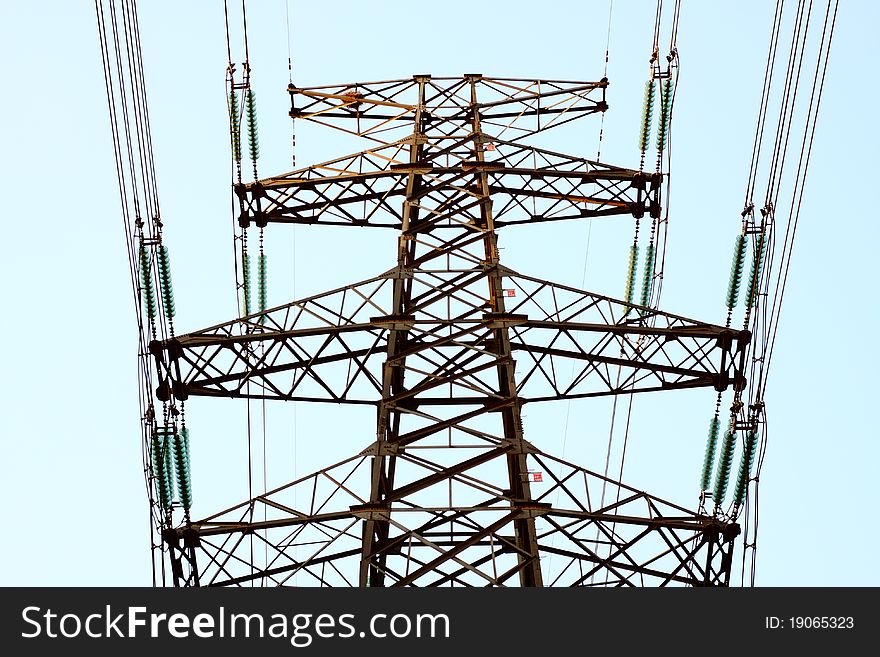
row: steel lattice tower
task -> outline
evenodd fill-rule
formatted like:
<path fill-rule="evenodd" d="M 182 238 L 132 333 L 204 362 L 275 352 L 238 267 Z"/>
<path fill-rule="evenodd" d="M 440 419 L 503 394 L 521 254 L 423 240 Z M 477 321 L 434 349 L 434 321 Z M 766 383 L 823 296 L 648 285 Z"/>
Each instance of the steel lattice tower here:
<path fill-rule="evenodd" d="M 491 79 L 476 74 L 455 78 L 420 76 L 405 80 L 311 88 L 290 87 L 293 119 L 314 121 L 370 139 L 371 150 L 237 187 L 241 226 L 286 223 L 390 228 L 399 232 L 395 265 L 381 276 L 151 345 L 158 364 L 160 400 L 205 396 L 375 405 L 376 440 L 348 459 L 208 517 L 164 531 L 176 585 L 285 584 L 298 572 L 300 583 L 324 586 L 427 586 L 728 585 L 736 525 L 667 502 L 554 457 L 524 437 L 521 410 L 527 403 L 685 388 L 743 386 L 743 358 L 749 335 L 516 273 L 500 263 L 496 230 L 509 225 L 612 215 L 659 216 L 662 177 L 527 146 L 527 137 L 605 109 L 606 82 Z M 245 538 L 256 536 L 270 556 L 265 564 L 251 563 Z M 551 554 L 563 564 L 550 579 L 541 567 L 541 558 Z M 538 496 L 529 482 L 531 469 L 543 472 L 548 484 Z M 615 502 L 599 505 L 599 490 L 604 484 Z"/>

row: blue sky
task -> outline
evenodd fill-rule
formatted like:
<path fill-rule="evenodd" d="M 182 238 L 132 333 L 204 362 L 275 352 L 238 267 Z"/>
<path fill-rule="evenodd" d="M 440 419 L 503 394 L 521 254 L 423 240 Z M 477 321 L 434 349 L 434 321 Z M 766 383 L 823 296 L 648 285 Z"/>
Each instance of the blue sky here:
<path fill-rule="evenodd" d="M 134 315 L 110 139 L 93 4 L 57 2 L 1 3 L 0 38 L 8 90 L 1 108 L 5 250 L 1 263 L 6 320 L 2 326 L 4 371 L 0 391 L 3 421 L 0 483 L 7 530 L 0 552 L 2 585 L 149 585 L 148 518 L 141 464 Z M 874 559 L 879 534 L 868 516 L 879 500 L 874 482 L 880 454 L 874 412 L 872 328 L 880 318 L 871 294 L 879 233 L 871 197 L 878 142 L 871 56 L 880 9 L 873 1 L 843 0 L 767 396 L 770 435 L 762 479 L 757 583 L 764 585 L 878 585 L 880 578 Z M 330 12 L 319 3 L 289 2 L 294 81 L 301 86 L 406 77 L 419 73 L 593 80 L 603 77 L 608 2 L 451 2 L 439 11 L 429 4 L 340 2 Z M 774 2 L 709 3 L 684 0 L 679 35 L 681 80 L 674 117 L 672 206 L 662 309 L 721 324 L 732 245 L 739 223 Z M 141 32 L 161 206 L 172 260 L 180 332 L 232 319 L 235 309 L 224 74 L 226 55 L 222 2 L 141 2 Z M 629 484 L 693 507 L 713 400 L 709 391 L 693 391 L 674 399 L 635 399 L 625 479 Z M 622 296 L 630 219 L 546 226 L 501 236 L 506 264 L 520 272 L 617 297 Z M 270 305 L 373 276 L 391 266 L 394 236 L 302 229 L 266 232 L 271 266 Z M 655 2 L 616 0 L 612 17 L 608 101 L 602 152 L 606 162 L 637 168 L 638 125 Z M 292 409 L 273 406 L 267 416 L 269 484 L 291 479 L 358 451 L 370 440 L 373 412 L 338 413 L 326 407 Z M 290 169 L 285 1 L 264 0 L 249 9 L 250 57 L 259 104 L 263 176 Z M 192 438 L 196 516 L 243 499 L 245 406 L 196 400 L 187 409 Z M 541 436 L 543 449 L 598 471 L 608 433 L 608 403 L 562 405 L 524 418 L 527 436 Z M 300 166 L 344 153 L 321 132 L 302 128 L 297 135 Z M 579 155 L 595 156 L 599 119 L 592 116 L 553 148 Z"/>

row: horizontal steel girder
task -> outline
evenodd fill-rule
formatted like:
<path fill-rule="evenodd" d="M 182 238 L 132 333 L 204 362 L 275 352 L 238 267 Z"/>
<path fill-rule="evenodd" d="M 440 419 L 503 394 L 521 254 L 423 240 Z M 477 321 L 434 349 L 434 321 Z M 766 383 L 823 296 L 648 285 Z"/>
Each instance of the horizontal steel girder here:
<path fill-rule="evenodd" d="M 404 200 L 419 207 L 422 219 L 408 228 L 410 232 L 427 232 L 437 229 L 461 229 L 478 225 L 483 199 L 475 182 L 480 175 L 486 174 L 495 228 L 519 224 L 621 215 L 659 217 L 661 175 L 626 169 L 509 142 L 484 135 L 466 137 L 452 144 L 425 144 L 423 162 L 408 163 L 403 143 L 381 147 L 253 183 L 237 185 L 235 190 L 240 202 L 240 225 L 282 223 L 402 228 Z M 473 160 L 474 141 L 494 146 L 491 160 Z M 418 176 L 418 191 L 407 194 L 412 178 Z"/>
<path fill-rule="evenodd" d="M 518 371 L 517 403 L 698 387 L 724 388 L 743 383 L 742 355 L 750 334 L 636 306 L 504 270 L 505 286 L 519 296 L 509 298 L 509 313 L 486 313 L 484 295 L 486 270 L 439 273 L 393 271 L 375 278 L 240 319 L 151 345 L 164 377 L 159 393 L 163 397 L 213 396 L 377 404 L 381 399 L 381 368 L 403 366 L 407 376 L 407 389 L 386 401 L 404 408 L 437 405 L 487 405 L 496 400 L 494 367 L 514 357 Z M 410 276 L 414 289 L 412 314 L 397 317 L 389 313 L 393 279 Z M 511 356 L 500 356 L 493 335 L 500 326 L 509 329 Z M 387 339 L 395 332 L 406 346 L 394 360 L 387 361 Z M 447 297 L 456 300 L 452 317 L 446 312 Z M 452 384 L 453 394 L 436 392 Z"/>
<path fill-rule="evenodd" d="M 291 103 L 290 117 L 299 120 L 306 120 L 364 138 L 378 144 L 393 144 L 409 136 L 417 116 L 424 127 L 448 139 L 453 139 L 469 132 L 474 110 L 479 113 L 481 123 L 491 131 L 515 133 L 518 141 L 588 115 L 606 110 L 605 93 L 608 83 L 606 79 L 595 82 L 500 78 L 489 78 L 476 73 L 460 77 L 437 77 L 418 75 L 408 79 L 310 87 L 288 86 Z M 472 89 L 479 99 L 473 103 Z M 516 130 L 508 130 L 515 122 Z"/>
<path fill-rule="evenodd" d="M 372 504 L 358 493 L 371 465 L 369 454 L 358 455 L 216 514 L 166 532 L 165 540 L 178 562 L 177 570 L 198 572 L 201 586 L 251 585 L 356 586 L 361 553 L 361 524 L 369 520 L 388 520 L 392 531 L 374 550 L 385 556 L 384 579 L 389 586 L 500 586 L 517 585 L 514 579 L 522 560 L 511 527 L 515 520 L 526 517 L 535 519 L 545 583 L 560 586 L 586 586 L 677 585 L 710 586 L 727 584 L 730 554 L 740 527 L 680 507 L 537 451 L 529 454 L 530 464 L 545 477 L 543 487 L 534 484 L 536 499 L 521 505 L 486 479 L 486 465 L 505 458 L 506 448 L 485 450 L 478 463 L 449 468 L 403 451 L 397 458 L 400 484 L 383 504 Z M 419 501 L 437 487 L 452 500 L 450 507 L 427 507 Z M 265 556 L 257 562 L 251 560 L 253 542 Z"/>

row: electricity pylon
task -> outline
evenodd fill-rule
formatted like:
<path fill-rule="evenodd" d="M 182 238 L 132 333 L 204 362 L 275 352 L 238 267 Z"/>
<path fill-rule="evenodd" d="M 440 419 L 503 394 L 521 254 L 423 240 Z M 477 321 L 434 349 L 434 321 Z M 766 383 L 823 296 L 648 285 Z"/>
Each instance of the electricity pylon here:
<path fill-rule="evenodd" d="M 606 83 L 486 78 L 477 74 L 456 78 L 417 76 L 407 80 L 290 89 L 292 118 L 317 122 L 368 139 L 370 150 L 237 187 L 242 227 L 289 223 L 388 228 L 399 232 L 394 266 L 377 277 L 150 345 L 158 363 L 160 400 L 200 396 L 375 405 L 377 412 L 375 440 L 350 458 L 201 520 L 187 521 L 163 533 L 176 585 L 290 584 L 325 586 L 427 586 L 728 585 L 737 524 L 693 512 L 544 453 L 539 439 L 525 440 L 521 408 L 536 402 L 703 387 L 743 386 L 743 358 L 750 335 L 516 273 L 500 263 L 496 230 L 510 225 L 616 215 L 659 217 L 662 177 L 528 146 L 528 137 L 604 109 Z M 255 564 L 246 537 L 257 537 L 265 557 Z M 551 575 L 541 561 L 550 554 L 557 560 Z M 532 489 L 537 472 L 544 481 L 539 495 Z"/>

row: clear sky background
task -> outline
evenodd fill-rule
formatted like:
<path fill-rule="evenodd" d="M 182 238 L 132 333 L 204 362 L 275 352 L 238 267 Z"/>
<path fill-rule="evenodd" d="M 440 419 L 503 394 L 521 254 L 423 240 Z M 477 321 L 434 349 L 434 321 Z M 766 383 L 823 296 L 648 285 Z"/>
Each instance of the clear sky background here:
<path fill-rule="evenodd" d="M 117 189 L 93 2 L 0 2 L 0 39 L 6 91 L 1 109 L 3 228 L 0 408 L 0 474 L 5 534 L 0 546 L 0 585 L 149 585 L 149 517 L 142 473 L 136 363 L 136 327 Z M 842 0 L 793 263 L 768 388 L 769 445 L 762 475 L 757 583 L 763 585 L 878 585 L 877 466 L 880 459 L 875 404 L 876 251 L 879 242 L 874 175 L 878 153 L 875 50 L 880 4 L 866 0 Z M 440 3 L 383 2 L 289 3 L 294 80 L 299 86 L 477 72 L 490 76 L 596 80 L 603 76 L 609 2 L 450 2 Z M 674 115 L 671 213 L 663 310 L 721 324 L 733 239 L 738 232 L 774 3 L 683 1 L 679 38 L 681 77 Z M 140 1 L 140 24 L 161 207 L 171 254 L 180 333 L 235 317 L 225 85 L 226 50 L 222 2 Z M 663 498 L 694 508 L 713 396 L 710 390 L 635 398 L 624 480 Z M 504 263 L 519 272 L 621 298 L 633 220 L 624 218 L 510 229 L 501 236 Z M 382 231 L 269 227 L 270 306 L 372 276 L 393 266 L 394 234 Z M 282 483 L 360 451 L 374 436 L 374 412 L 319 405 L 294 410 L 276 403 L 267 409 L 267 485 Z M 638 124 L 651 44 L 654 1 L 616 0 L 612 13 L 608 101 L 601 159 L 637 169 Z M 186 408 L 192 436 L 195 516 L 203 516 L 246 498 L 245 405 L 194 399 Z M 290 170 L 285 1 L 263 0 L 249 6 L 250 57 L 258 99 L 263 176 Z M 551 453 L 600 471 L 609 429 L 609 404 L 605 401 L 525 411 L 526 437 Z M 597 151 L 598 115 L 541 146 L 592 158 Z M 298 127 L 297 164 L 306 165 L 348 152 L 321 131 Z"/>

